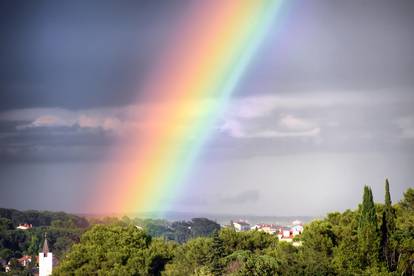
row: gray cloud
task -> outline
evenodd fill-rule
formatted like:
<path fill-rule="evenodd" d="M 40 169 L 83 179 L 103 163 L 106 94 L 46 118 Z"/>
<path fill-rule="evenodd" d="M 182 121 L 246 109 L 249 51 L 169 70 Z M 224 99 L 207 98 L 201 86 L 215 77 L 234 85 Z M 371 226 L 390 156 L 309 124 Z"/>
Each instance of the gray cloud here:
<path fill-rule="evenodd" d="M 64 1 L 58 4 L 48 0 L 33 4 L 18 0 L 11 2 L 0 3 L 0 33 L 5 43 L 0 44 L 0 89 L 2 96 L 0 103 L 0 110 L 7 110 L 19 108 L 48 107 L 57 107 L 75 109 L 119 105 L 124 105 L 136 100 L 138 91 L 147 72 L 156 61 L 160 51 L 166 44 L 171 27 L 183 14 L 188 3 L 184 1 L 169 1 L 165 3 L 144 0 L 139 2 L 129 1 L 116 2 L 104 1 Z"/>

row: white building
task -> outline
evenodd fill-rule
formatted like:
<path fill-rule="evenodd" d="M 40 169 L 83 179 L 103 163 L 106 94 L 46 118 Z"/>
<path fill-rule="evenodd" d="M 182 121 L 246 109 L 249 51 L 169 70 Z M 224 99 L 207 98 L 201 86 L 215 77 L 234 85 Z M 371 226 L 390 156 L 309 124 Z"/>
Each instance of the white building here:
<path fill-rule="evenodd" d="M 42 252 L 39 253 L 39 276 L 48 276 L 52 274 L 53 264 L 53 256 L 52 252 L 49 252 L 49 249 L 47 240 L 47 236 L 45 233 L 45 238 Z"/>
<path fill-rule="evenodd" d="M 283 227 L 281 230 L 282 238 L 291 238 L 292 232 L 291 233 L 291 228 L 287 227 Z"/>
<path fill-rule="evenodd" d="M 251 229 L 250 224 L 245 221 L 236 221 L 238 222 L 233 222 L 233 225 L 236 231 L 240 232 L 241 231 L 247 231 Z"/>
<path fill-rule="evenodd" d="M 20 225 L 16 227 L 16 229 L 25 230 L 31 229 L 32 228 L 32 224 L 29 224 L 26 223 L 22 224 L 18 224 Z"/>
<path fill-rule="evenodd" d="M 294 236 L 302 234 L 303 230 L 303 226 L 301 225 L 294 225 L 293 227 L 292 225 L 291 232 L 292 230 L 292 235 Z"/>

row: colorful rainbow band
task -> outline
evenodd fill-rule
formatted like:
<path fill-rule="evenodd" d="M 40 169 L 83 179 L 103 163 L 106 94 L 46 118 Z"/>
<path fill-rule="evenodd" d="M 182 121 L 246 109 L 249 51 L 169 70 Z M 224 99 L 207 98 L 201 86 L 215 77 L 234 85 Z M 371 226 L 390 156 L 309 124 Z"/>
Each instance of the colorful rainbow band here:
<path fill-rule="evenodd" d="M 181 185 L 203 150 L 204 145 L 214 131 L 214 125 L 225 107 L 258 49 L 262 40 L 275 21 L 275 16 L 281 9 L 282 1 L 277 0 L 249 1 L 222 0 L 224 1 L 195 1 L 189 11 L 189 15 L 178 27 L 173 40 L 162 57 L 161 62 L 150 75 L 144 88 L 149 101 L 156 103 L 137 119 L 146 127 L 144 131 L 139 131 L 121 154 L 110 158 L 119 163 L 125 162 L 125 166 L 117 171 L 104 172 L 102 188 L 90 209 L 100 212 L 123 213 L 131 213 L 168 210 L 171 206 L 169 200 L 177 194 L 185 193 L 186 187 Z"/>

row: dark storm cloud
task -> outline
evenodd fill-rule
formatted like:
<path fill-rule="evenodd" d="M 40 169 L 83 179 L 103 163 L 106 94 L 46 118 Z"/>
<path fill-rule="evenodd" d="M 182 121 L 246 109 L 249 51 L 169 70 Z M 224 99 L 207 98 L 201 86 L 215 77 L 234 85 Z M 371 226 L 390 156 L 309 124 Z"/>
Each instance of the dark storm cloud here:
<path fill-rule="evenodd" d="M 414 24 L 414 1 L 405 0 L 397 1 L 380 0 L 376 1 L 366 1 L 354 0 L 348 1 L 300 0 L 291 2 L 287 5 L 290 9 L 287 16 L 281 16 L 275 23 L 260 52 L 242 82 L 237 95 L 256 93 L 292 93 L 305 90 L 312 92 L 316 90 L 332 90 L 332 94 L 340 89 L 347 90 L 351 89 L 370 90 L 401 87 L 408 89 L 412 95 L 414 84 L 414 33 L 411 28 Z"/>
<path fill-rule="evenodd" d="M 2 43 L 0 45 L 0 89 L 1 93 L 0 110 L 33 107 L 62 107 L 78 109 L 98 106 L 117 105 L 129 103 L 136 98 L 140 82 L 152 64 L 156 62 L 160 47 L 165 45 L 167 34 L 173 22 L 179 18 L 179 10 L 186 6 L 186 1 L 170 1 L 166 2 L 148 1 L 40 1 L 33 2 L 23 1 L 2 1 L 0 5 L 0 35 Z"/>
<path fill-rule="evenodd" d="M 113 137 L 101 129 L 82 128 L 76 125 L 68 127 L 41 127 L 20 129 L 18 127 L 28 122 L 20 122 L 16 123 L 0 121 L 0 163 L 23 162 L 51 162 L 97 160 L 102 159 L 113 141 Z"/>

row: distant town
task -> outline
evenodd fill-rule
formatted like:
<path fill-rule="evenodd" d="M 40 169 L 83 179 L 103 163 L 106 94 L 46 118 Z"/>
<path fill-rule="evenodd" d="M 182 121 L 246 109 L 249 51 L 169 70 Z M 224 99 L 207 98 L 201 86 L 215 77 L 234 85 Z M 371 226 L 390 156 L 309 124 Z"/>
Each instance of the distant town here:
<path fill-rule="evenodd" d="M 235 221 L 231 221 L 229 225 L 224 225 L 224 227 L 228 227 L 233 228 L 238 232 L 254 230 L 264 232 L 272 235 L 276 235 L 280 241 L 293 242 L 293 246 L 298 246 L 302 244 L 299 240 L 295 241 L 295 237 L 297 237 L 302 234 L 303 230 L 304 230 L 304 226 L 302 222 L 298 220 L 293 221 L 290 225 L 285 225 L 271 224 L 261 223 L 253 225 L 249 224 L 249 222 L 245 220 L 239 220 Z"/>

